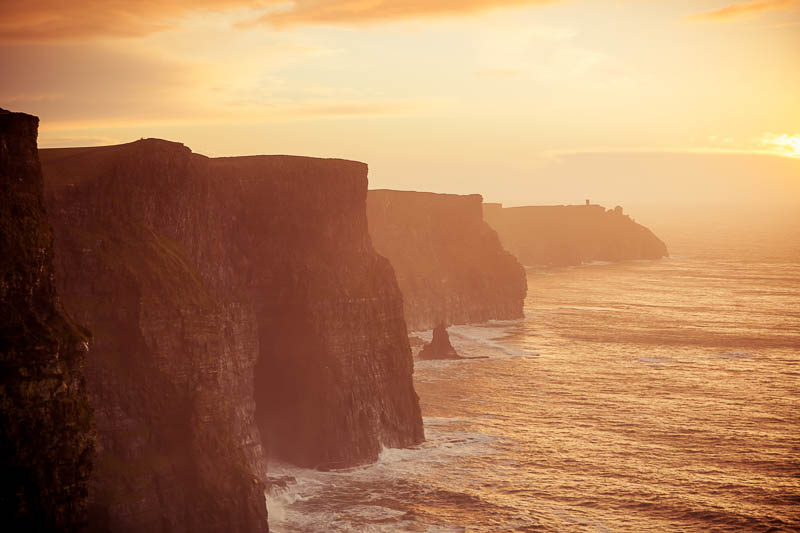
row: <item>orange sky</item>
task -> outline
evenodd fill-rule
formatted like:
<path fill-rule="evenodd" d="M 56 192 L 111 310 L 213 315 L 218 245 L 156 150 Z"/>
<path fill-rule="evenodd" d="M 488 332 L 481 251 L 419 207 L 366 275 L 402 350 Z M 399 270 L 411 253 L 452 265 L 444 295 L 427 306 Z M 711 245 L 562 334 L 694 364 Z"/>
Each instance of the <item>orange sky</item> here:
<path fill-rule="evenodd" d="M 489 200 L 509 204 L 578 203 L 586 196 L 612 204 L 683 203 L 751 203 L 800 205 L 800 5 L 796 0 L 711 1 L 447 0 L 294 0 L 140 0 L 4 0 L 0 5 L 0 106 L 41 116 L 41 146 L 108 144 L 155 136 L 183 142 L 197 152 L 213 155 L 288 153 L 351 158 L 370 163 L 370 186 L 483 194 Z"/>

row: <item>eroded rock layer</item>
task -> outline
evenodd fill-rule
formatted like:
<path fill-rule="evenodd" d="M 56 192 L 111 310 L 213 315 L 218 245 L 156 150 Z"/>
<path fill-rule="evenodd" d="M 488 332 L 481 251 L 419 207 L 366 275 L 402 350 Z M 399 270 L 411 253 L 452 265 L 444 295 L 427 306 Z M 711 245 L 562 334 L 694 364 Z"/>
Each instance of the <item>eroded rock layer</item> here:
<path fill-rule="evenodd" d="M 636 259 L 657 259 L 668 255 L 666 245 L 647 228 L 635 222 L 618 207 L 608 211 L 601 205 L 533 206 L 503 208 L 501 204 L 486 204 L 484 206 L 484 218 L 497 232 L 504 246 L 516 256 L 525 265 L 575 265 L 590 261 L 616 261 Z"/>
<path fill-rule="evenodd" d="M 0 523 L 5 531 L 77 531 L 85 524 L 87 486 L 94 446 L 94 428 L 82 370 L 88 332 L 75 326 L 63 311 L 54 282 L 52 230 L 44 209 L 42 173 L 37 152 L 38 117 L 0 110 Z"/>
<path fill-rule="evenodd" d="M 331 468 L 377 460 L 382 446 L 403 447 L 424 440 L 419 405 L 412 381 L 413 365 L 403 317 L 402 298 L 389 261 L 375 252 L 368 234 L 365 206 L 367 190 L 367 166 L 358 162 L 282 156 L 258 156 L 210 160 L 211 173 L 233 194 L 231 203 L 239 214 L 233 239 L 239 252 L 238 267 L 243 284 L 242 291 L 253 304 L 258 320 L 261 355 L 256 370 L 257 421 L 271 455 L 308 467 Z"/>
<path fill-rule="evenodd" d="M 375 459 L 382 445 L 408 445 L 422 440 L 421 416 L 411 381 L 411 355 L 404 335 L 400 297 L 389 267 L 369 246 L 363 205 L 366 188 L 366 167 L 357 163 L 287 157 L 205 158 L 176 143 L 147 139 L 123 146 L 41 151 L 56 236 L 66 306 L 95 330 L 94 356 L 87 361 L 87 378 L 98 421 L 100 452 L 90 491 L 95 525 L 118 531 L 266 531 L 263 489 L 265 447 L 276 457 L 311 466 L 349 464 Z"/>
<path fill-rule="evenodd" d="M 254 423 L 253 370 L 259 352 L 253 311 L 239 303 L 228 290 L 234 282 L 233 269 L 223 245 L 226 238 L 218 200 L 199 160 L 180 144 L 157 141 L 142 141 L 126 145 L 102 148 L 41 150 L 49 206 L 56 231 L 57 270 L 65 306 L 93 330 L 92 356 L 87 359 L 86 376 L 98 426 L 98 456 L 90 484 L 90 529 L 94 531 L 268 531 L 262 480 L 264 470 L 261 443 Z"/>
<path fill-rule="evenodd" d="M 527 288 L 525 272 L 517 260 L 502 247 L 496 233 L 482 219 L 481 195 L 456 195 L 409 191 L 371 190 L 368 195 L 367 210 L 371 236 L 377 251 L 388 258 L 393 265 L 404 299 L 405 316 L 409 330 L 430 329 L 441 323 L 458 324 L 481 322 L 492 319 L 515 319 L 523 316 L 523 303 Z"/>

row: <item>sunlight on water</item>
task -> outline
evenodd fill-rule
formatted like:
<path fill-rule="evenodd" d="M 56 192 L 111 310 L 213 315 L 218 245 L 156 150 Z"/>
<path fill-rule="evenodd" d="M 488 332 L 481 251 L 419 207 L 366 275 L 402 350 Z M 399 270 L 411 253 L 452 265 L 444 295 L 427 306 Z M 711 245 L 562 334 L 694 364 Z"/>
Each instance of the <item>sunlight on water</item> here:
<path fill-rule="evenodd" d="M 800 529 L 800 429 L 797 422 L 800 403 L 800 262 L 797 246 L 785 246 L 785 253 L 744 259 L 736 245 L 711 251 L 676 250 L 670 260 L 530 271 L 525 320 L 453 327 L 450 340 L 462 355 L 489 355 L 489 360 L 416 362 L 415 382 L 422 404 L 428 441 L 415 450 L 386 450 L 378 464 L 344 472 L 314 472 L 275 464 L 270 474 L 295 476 L 282 494 L 270 494 L 271 524 L 276 531 L 675 531 L 787 531 Z"/>

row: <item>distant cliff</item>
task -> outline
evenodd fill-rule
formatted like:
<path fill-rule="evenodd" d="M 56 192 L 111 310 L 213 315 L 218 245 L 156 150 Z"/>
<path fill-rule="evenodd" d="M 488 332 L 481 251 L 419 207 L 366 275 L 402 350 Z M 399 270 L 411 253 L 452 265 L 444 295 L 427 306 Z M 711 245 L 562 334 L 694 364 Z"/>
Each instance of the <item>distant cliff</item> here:
<path fill-rule="evenodd" d="M 377 251 L 388 258 L 394 267 L 404 299 L 405 316 L 409 330 L 430 329 L 441 323 L 454 324 L 481 322 L 491 319 L 512 319 L 523 317 L 523 303 L 527 289 L 524 270 L 517 260 L 502 247 L 496 233 L 483 221 L 481 209 L 482 198 L 478 195 L 458 195 L 408 191 L 372 190 L 368 193 L 367 210 L 371 237 Z"/>
<path fill-rule="evenodd" d="M 647 228 L 635 222 L 618 207 L 610 211 L 599 205 L 534 206 L 503 208 L 501 204 L 486 204 L 484 206 L 484 218 L 497 231 L 504 246 L 510 251 L 525 265 L 575 265 L 590 261 L 614 261 L 638 259 L 657 259 L 668 255 L 666 245 Z"/>
<path fill-rule="evenodd" d="M 0 110 L 0 522 L 4 531 L 77 531 L 85 524 L 87 482 L 91 468 L 94 440 L 93 417 L 81 371 L 88 333 L 75 326 L 63 311 L 54 284 L 52 230 L 44 209 L 42 176 L 37 151 L 38 117 Z"/>
<path fill-rule="evenodd" d="M 88 385 L 97 413 L 99 440 L 98 467 L 91 480 L 92 527 L 117 531 L 267 531 L 262 479 L 268 454 L 305 466 L 345 466 L 376 459 L 382 446 L 405 446 L 423 440 L 418 400 L 412 386 L 412 362 L 402 316 L 401 297 L 388 262 L 374 252 L 367 236 L 365 209 L 366 165 L 352 162 L 281 156 L 211 159 L 191 153 L 185 146 L 156 139 L 109 147 L 41 151 L 50 208 L 54 215 L 58 272 L 66 307 L 94 330 L 93 355 L 87 362 Z"/>

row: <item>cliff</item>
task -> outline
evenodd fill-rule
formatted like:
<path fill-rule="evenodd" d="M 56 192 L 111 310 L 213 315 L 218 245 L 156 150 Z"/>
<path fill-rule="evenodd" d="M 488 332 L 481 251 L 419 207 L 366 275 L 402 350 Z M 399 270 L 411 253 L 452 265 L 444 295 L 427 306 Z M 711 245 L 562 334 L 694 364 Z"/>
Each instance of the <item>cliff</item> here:
<path fill-rule="evenodd" d="M 233 237 L 240 255 L 239 276 L 246 281 L 242 289 L 258 316 L 260 356 L 256 371 L 257 422 L 271 455 L 302 466 L 322 468 L 342 467 L 376 460 L 383 446 L 402 447 L 419 443 L 424 439 L 418 398 L 412 386 L 413 362 L 405 328 L 401 294 L 390 263 L 375 252 L 368 234 L 366 212 L 367 166 L 357 162 L 281 156 L 211 159 L 211 170 L 227 190 L 235 190 L 231 208 L 241 213 Z"/>
<path fill-rule="evenodd" d="M 44 207 L 42 174 L 37 153 L 38 117 L 0 110 L 0 473 L 0 520 L 5 531 L 78 531 L 85 522 L 87 481 L 91 467 L 94 444 L 93 418 L 81 372 L 88 333 L 75 326 L 63 311 L 54 284 L 52 232 Z"/>
<path fill-rule="evenodd" d="M 230 262 L 221 246 L 225 238 L 217 199 L 191 152 L 181 145 L 156 140 L 105 148 L 40 150 L 49 207 L 53 217 L 59 286 L 66 308 L 93 331 L 91 354 L 86 363 L 86 377 L 98 429 L 98 457 L 90 481 L 90 530 L 175 532 L 204 531 L 268 531 L 262 481 L 264 457 L 254 420 L 253 375 L 258 345 L 254 314 L 224 290 L 233 283 Z"/>
<path fill-rule="evenodd" d="M 493 319 L 512 319 L 522 317 L 527 285 L 524 269 L 512 255 L 503 249 L 496 233 L 483 221 L 480 195 L 458 195 L 408 191 L 373 190 L 368 193 L 367 212 L 372 240 L 378 252 L 388 258 L 393 265 L 404 299 L 405 316 L 409 330 L 430 329 L 441 323 L 456 324 L 481 322 Z"/>
<path fill-rule="evenodd" d="M 575 265 L 590 261 L 616 261 L 638 259 L 657 259 L 668 255 L 666 245 L 647 228 L 635 222 L 618 207 L 611 211 L 599 205 L 533 206 L 503 208 L 501 204 L 486 204 L 484 206 L 484 218 L 497 232 L 504 246 L 510 251 L 525 265 Z"/>
<path fill-rule="evenodd" d="M 358 163 L 285 156 L 208 159 L 175 142 L 144 140 L 112 147 L 44 150 L 40 151 L 56 234 L 57 266 L 66 307 L 93 329 L 95 336 L 86 371 L 90 395 L 97 412 L 99 458 L 90 486 L 92 528 L 119 531 L 267 531 L 262 480 L 268 455 L 306 466 L 349 465 L 376 459 L 382 446 L 406 446 L 423 439 L 418 400 L 411 384 L 412 361 L 405 333 L 399 292 L 390 267 L 370 246 L 365 219 L 366 166 Z"/>

